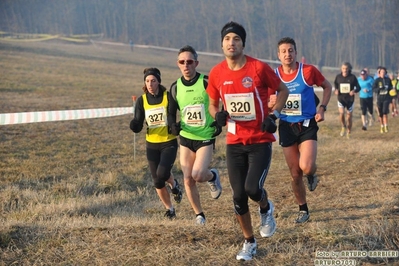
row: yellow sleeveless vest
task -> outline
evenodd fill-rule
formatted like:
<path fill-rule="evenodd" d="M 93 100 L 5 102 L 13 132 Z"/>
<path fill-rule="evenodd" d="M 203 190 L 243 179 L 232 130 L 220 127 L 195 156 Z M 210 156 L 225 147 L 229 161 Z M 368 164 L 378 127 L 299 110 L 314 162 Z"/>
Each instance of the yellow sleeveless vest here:
<path fill-rule="evenodd" d="M 167 96 L 167 90 L 163 94 L 163 98 L 161 103 L 156 105 L 149 105 L 147 99 L 146 94 L 143 94 L 143 105 L 145 112 L 145 119 L 147 124 L 147 128 L 146 139 L 148 142 L 155 143 L 159 143 L 166 142 L 172 140 L 177 137 L 168 133 L 167 110 L 168 103 Z"/>

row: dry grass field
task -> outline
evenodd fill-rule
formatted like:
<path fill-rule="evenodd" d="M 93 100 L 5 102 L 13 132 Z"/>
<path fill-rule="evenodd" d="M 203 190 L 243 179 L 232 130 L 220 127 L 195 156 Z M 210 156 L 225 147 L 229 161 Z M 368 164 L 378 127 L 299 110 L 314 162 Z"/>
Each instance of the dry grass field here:
<path fill-rule="evenodd" d="M 0 265 L 314 265 L 317 259 L 331 259 L 332 252 L 360 251 L 399 251 L 399 117 L 389 117 L 389 134 L 380 134 L 378 124 L 374 125 L 367 131 L 361 131 L 360 108 L 355 109 L 352 139 L 340 138 L 336 99 L 333 95 L 326 116 L 326 121 L 320 124 L 318 158 L 319 187 L 307 195 L 312 221 L 300 226 L 293 224 L 298 209 L 290 185 L 290 178 L 280 147 L 275 143 L 272 165 L 265 186 L 274 205 L 278 230 L 272 238 L 262 239 L 257 229 L 258 253 L 252 262 L 237 262 L 234 257 L 242 246 L 241 232 L 234 216 L 230 189 L 226 171 L 224 149 L 224 133 L 218 138 L 212 166 L 218 168 L 221 174 L 223 193 L 218 200 L 211 199 L 207 185 L 199 184 L 201 197 L 207 220 L 206 226 L 195 226 L 194 214 L 184 194 L 182 202 L 176 206 L 177 220 L 169 221 L 163 217 L 164 209 L 156 194 L 146 163 L 144 133 L 134 137 L 128 126 L 132 115 L 93 119 L 0 126 Z M 142 48 L 137 48 L 131 53 L 128 46 L 76 45 L 57 43 L 0 43 L 0 113 L 132 106 L 131 95 L 140 95 L 143 82 L 142 72 L 145 67 L 156 66 L 162 71 L 162 83 L 167 87 L 181 75 L 175 63 L 176 53 Z M 399 265 L 399 258 L 387 258 L 378 255 L 353 258 L 357 265 Z M 200 56 L 199 71 L 206 73 L 220 58 Z M 251 203 L 254 227 L 258 229 L 259 223 L 256 205 Z M 173 171 L 182 184 L 178 157 Z"/>

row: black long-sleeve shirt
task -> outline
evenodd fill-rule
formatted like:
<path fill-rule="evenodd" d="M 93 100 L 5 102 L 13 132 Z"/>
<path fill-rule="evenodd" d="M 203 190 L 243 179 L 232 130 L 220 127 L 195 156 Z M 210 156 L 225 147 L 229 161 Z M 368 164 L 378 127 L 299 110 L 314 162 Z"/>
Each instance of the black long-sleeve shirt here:
<path fill-rule="evenodd" d="M 373 92 L 376 93 L 377 97 L 377 102 L 391 101 L 391 97 L 389 93 L 389 92 L 393 87 L 390 78 L 386 77 L 383 78 L 379 77 L 374 81 L 373 86 Z"/>

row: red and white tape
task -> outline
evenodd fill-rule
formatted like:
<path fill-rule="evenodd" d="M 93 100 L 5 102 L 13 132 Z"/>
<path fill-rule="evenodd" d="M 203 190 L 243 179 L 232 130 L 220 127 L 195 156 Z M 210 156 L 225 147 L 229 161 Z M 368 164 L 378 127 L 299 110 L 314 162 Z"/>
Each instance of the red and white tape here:
<path fill-rule="evenodd" d="M 100 118 L 116 116 L 134 113 L 133 107 L 128 107 L 108 108 L 90 109 L 70 110 L 48 111 L 30 112 L 12 113 L 0 114 L 0 125 L 7 125 L 27 123 L 49 122 L 56 121 L 74 120 L 81 119 Z"/>

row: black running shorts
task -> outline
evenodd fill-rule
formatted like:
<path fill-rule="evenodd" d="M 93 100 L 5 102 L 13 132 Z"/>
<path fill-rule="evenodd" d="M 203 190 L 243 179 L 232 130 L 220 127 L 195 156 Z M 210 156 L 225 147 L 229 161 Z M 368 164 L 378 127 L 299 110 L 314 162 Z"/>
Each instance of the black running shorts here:
<path fill-rule="evenodd" d="M 210 145 L 213 145 L 213 150 L 215 147 L 215 139 L 205 140 L 193 140 L 180 136 L 180 145 L 186 147 L 192 151 L 195 152 L 202 147 Z"/>
<path fill-rule="evenodd" d="M 283 147 L 287 147 L 291 146 L 296 143 L 299 144 L 307 140 L 317 140 L 317 133 L 319 128 L 314 118 L 309 121 L 309 125 L 307 127 L 303 125 L 303 122 L 293 123 L 283 121 L 279 120 L 279 144 Z"/>

